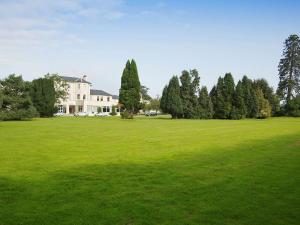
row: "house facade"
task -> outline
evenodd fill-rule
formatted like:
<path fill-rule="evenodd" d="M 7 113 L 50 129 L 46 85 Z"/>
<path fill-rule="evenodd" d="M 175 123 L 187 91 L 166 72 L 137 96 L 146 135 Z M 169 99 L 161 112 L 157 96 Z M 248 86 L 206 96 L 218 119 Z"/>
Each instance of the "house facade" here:
<path fill-rule="evenodd" d="M 112 112 L 113 106 L 116 106 L 116 113 L 119 114 L 119 108 L 117 107 L 118 103 L 118 96 L 110 94 L 102 90 L 92 89 L 92 84 L 86 80 L 86 75 L 81 78 L 76 77 L 60 76 L 63 81 L 67 83 L 68 87 L 68 93 L 65 100 L 61 100 L 58 105 L 58 112 L 63 113 L 67 115 L 73 114 L 81 112 L 88 113 L 95 113 L 102 112 L 108 114 Z"/>

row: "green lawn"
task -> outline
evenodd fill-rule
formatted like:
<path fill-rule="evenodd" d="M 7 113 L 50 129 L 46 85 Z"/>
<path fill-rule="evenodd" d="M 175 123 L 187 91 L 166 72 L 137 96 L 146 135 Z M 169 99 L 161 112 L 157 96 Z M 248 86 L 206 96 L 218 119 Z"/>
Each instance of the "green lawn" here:
<path fill-rule="evenodd" d="M 177 225 L 190 224 L 233 225 L 237 224 L 258 225 L 295 225 L 300 223 L 300 119 L 290 118 L 276 118 L 265 120 L 224 121 L 220 120 L 176 120 L 153 118 L 138 118 L 132 121 L 115 118 L 55 118 L 16 122 L 0 122 L 0 225 L 20 224 L 25 225 L 53 225 L 66 224 L 70 225 L 123 224 L 166 224 Z"/>

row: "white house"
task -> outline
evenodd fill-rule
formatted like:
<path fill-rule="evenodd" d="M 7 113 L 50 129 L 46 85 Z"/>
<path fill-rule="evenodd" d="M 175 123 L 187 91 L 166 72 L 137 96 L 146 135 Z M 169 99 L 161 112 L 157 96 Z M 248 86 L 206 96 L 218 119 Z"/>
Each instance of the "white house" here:
<path fill-rule="evenodd" d="M 58 112 L 65 113 L 66 115 L 81 112 L 92 113 L 96 113 L 100 111 L 108 114 L 112 111 L 112 107 L 118 105 L 118 95 L 113 95 L 101 90 L 91 89 L 92 84 L 86 80 L 86 75 L 81 78 L 76 77 L 60 76 L 62 80 L 68 84 L 68 94 L 66 100 L 61 100 L 58 106 Z M 116 107 L 116 113 L 119 114 L 119 108 Z"/>

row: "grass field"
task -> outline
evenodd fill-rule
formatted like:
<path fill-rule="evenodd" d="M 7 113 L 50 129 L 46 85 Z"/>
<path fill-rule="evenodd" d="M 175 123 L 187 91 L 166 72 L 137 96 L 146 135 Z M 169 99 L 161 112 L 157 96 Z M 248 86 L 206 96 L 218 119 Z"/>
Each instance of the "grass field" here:
<path fill-rule="evenodd" d="M 300 223 L 300 119 L 290 118 L 277 118 L 265 120 L 222 121 L 218 120 L 179 120 L 138 118 L 132 121 L 122 120 L 118 118 L 55 118 L 16 122 L 0 122 L 0 225 L 20 224 L 31 225 L 66 224 L 70 225 L 119 224 L 173 224 L 206 224 L 217 225 L 221 224 L 274 225 L 286 224 L 295 225 Z"/>

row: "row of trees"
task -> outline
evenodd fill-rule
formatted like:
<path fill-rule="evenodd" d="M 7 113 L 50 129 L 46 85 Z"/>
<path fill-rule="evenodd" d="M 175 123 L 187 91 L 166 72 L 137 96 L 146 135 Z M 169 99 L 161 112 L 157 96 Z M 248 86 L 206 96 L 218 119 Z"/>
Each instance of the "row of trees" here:
<path fill-rule="evenodd" d="M 208 119 L 212 118 L 221 119 L 263 118 L 271 116 L 279 116 L 283 115 L 294 116 L 300 116 L 300 43 L 298 35 L 291 35 L 285 42 L 285 47 L 283 53 L 283 57 L 280 61 L 279 66 L 279 76 L 280 80 L 276 94 L 265 79 L 252 80 L 245 76 L 235 84 L 232 74 L 228 73 L 223 77 L 219 77 L 217 84 L 213 87 L 209 93 L 205 86 L 200 89 L 200 79 L 197 70 L 183 71 L 181 77 L 173 76 L 163 90 L 160 105 L 163 112 L 171 114 L 173 118 L 195 118 Z"/>
<path fill-rule="evenodd" d="M 2 80 L 0 80 L 0 120 L 17 120 L 28 119 L 39 116 L 44 117 L 51 117 L 56 111 L 55 103 L 56 103 L 61 99 L 65 98 L 67 91 L 67 84 L 60 79 L 58 75 L 47 75 L 42 78 L 36 79 L 31 82 L 27 82 L 22 79 L 22 76 L 18 76 L 13 74 Z"/>
<path fill-rule="evenodd" d="M 174 76 L 171 78 L 169 84 L 165 86 L 162 95 L 160 105 L 163 112 L 171 114 L 173 118 L 180 118 L 209 119 L 213 118 L 220 119 L 231 119 L 254 118 L 265 118 L 272 115 L 276 115 L 279 111 L 279 102 L 273 90 L 268 84 L 266 80 L 262 79 L 253 81 L 245 76 L 235 85 L 233 77 L 230 73 L 225 74 L 225 76 L 219 78 L 217 83 L 208 94 L 207 87 L 203 86 L 200 90 L 200 79 L 197 70 L 191 70 L 190 72 L 186 71 L 183 71 L 181 77 Z"/>

